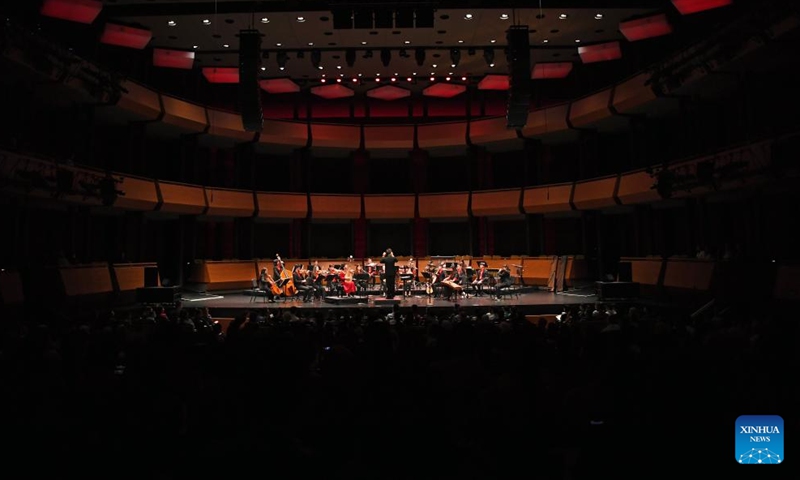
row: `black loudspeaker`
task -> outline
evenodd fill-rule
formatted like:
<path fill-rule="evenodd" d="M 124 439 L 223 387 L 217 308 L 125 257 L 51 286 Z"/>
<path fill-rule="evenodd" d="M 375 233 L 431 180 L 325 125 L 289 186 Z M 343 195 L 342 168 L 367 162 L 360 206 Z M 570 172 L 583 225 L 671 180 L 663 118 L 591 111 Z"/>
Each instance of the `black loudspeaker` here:
<path fill-rule="evenodd" d="M 516 25 L 509 28 L 506 33 L 507 41 L 507 60 L 509 71 L 509 88 L 507 108 L 507 128 L 521 128 L 525 126 L 530 105 L 531 89 L 531 71 L 530 54 L 529 31 L 528 26 L 522 25 Z"/>
<path fill-rule="evenodd" d="M 148 288 L 147 287 L 137 289 L 136 294 L 136 299 L 138 303 L 145 304 L 175 304 L 180 298 L 177 287 L 156 287 Z"/>
<path fill-rule="evenodd" d="M 159 276 L 157 267 L 144 267 L 144 287 L 159 287 Z"/>
<path fill-rule="evenodd" d="M 618 282 L 632 282 L 632 266 L 631 262 L 620 262 L 618 266 Z"/>
<path fill-rule="evenodd" d="M 257 132 L 263 131 L 263 113 L 261 99 L 261 91 L 258 81 L 258 77 L 261 64 L 261 33 L 257 30 L 241 30 L 239 36 L 240 47 L 239 54 L 239 101 L 244 131 Z"/>

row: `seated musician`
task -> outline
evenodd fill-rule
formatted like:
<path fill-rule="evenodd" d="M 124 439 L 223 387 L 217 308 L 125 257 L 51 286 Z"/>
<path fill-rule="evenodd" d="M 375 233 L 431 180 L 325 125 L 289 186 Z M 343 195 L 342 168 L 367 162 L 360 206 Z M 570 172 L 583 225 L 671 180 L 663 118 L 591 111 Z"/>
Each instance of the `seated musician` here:
<path fill-rule="evenodd" d="M 361 265 L 357 265 L 354 276 L 354 280 L 356 284 L 356 289 L 361 292 L 366 291 L 369 277 L 367 273 Z"/>
<path fill-rule="evenodd" d="M 328 282 L 327 285 L 327 292 L 336 295 L 340 295 L 342 288 L 340 280 L 340 272 L 336 269 L 334 265 L 329 265 L 326 278 Z"/>
<path fill-rule="evenodd" d="M 345 295 L 348 296 L 353 295 L 356 291 L 356 285 L 353 279 L 353 275 L 354 271 L 350 267 L 349 265 L 345 265 L 339 274 L 340 281 Z"/>
<path fill-rule="evenodd" d="M 310 285 L 313 289 L 315 298 L 320 299 L 324 297 L 324 290 L 322 282 L 324 279 L 324 275 L 319 263 L 315 260 L 310 267 L 309 277 Z"/>
<path fill-rule="evenodd" d="M 315 289 L 309 284 L 308 272 L 303 270 L 301 265 L 295 265 L 292 272 L 294 284 L 298 290 L 299 294 L 303 296 L 303 302 L 310 302 Z"/>
<path fill-rule="evenodd" d="M 448 299 L 456 300 L 460 294 L 463 290 L 463 284 L 465 280 L 465 274 L 461 264 L 458 264 L 456 268 L 452 272 L 445 283 L 450 289 Z"/>
<path fill-rule="evenodd" d="M 273 260 L 274 265 L 273 272 L 273 280 L 277 281 L 278 286 L 283 286 L 282 273 L 283 275 L 284 266 L 283 261 L 277 258 Z"/>
<path fill-rule="evenodd" d="M 433 277 L 434 297 L 439 297 L 443 296 L 443 281 L 447 279 L 448 273 L 445 269 L 445 262 L 441 262 L 437 269 Z"/>
<path fill-rule="evenodd" d="M 473 281 L 471 282 L 476 292 L 476 295 L 480 295 L 483 289 L 483 287 L 487 279 L 487 272 L 486 268 L 487 264 L 482 261 L 479 264 L 479 268 L 475 275 Z"/>
<path fill-rule="evenodd" d="M 498 281 L 495 287 L 496 298 L 499 299 L 501 298 L 502 290 L 511 286 L 513 282 L 508 265 L 506 263 L 498 272 Z"/>
<path fill-rule="evenodd" d="M 262 268 L 260 272 L 258 283 L 260 289 L 264 291 L 266 295 L 270 302 L 275 303 L 275 296 L 271 288 L 273 279 L 269 276 L 267 268 Z"/>

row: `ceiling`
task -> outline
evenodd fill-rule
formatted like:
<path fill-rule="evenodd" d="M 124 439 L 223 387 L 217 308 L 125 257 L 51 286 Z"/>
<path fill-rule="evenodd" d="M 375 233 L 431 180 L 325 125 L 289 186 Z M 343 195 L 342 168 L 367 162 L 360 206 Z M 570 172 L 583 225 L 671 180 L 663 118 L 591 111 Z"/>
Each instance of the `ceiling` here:
<path fill-rule="evenodd" d="M 488 74 L 508 75 L 506 30 L 514 24 L 528 27 L 532 63 L 574 62 L 571 78 L 580 79 L 567 87 L 577 91 L 561 92 L 555 96 L 567 98 L 584 94 L 640 71 L 698 36 L 709 33 L 726 8 L 682 17 L 668 0 L 560 0 L 487 2 L 476 0 L 403 1 L 363 0 L 103 0 L 103 10 L 91 26 L 40 16 L 34 2 L 10 3 L 9 9 L 21 14 L 44 34 L 99 65 L 168 92 L 192 96 L 186 89 L 201 88 L 187 80 L 190 75 L 203 85 L 202 67 L 239 67 L 239 30 L 254 28 L 262 32 L 261 78 L 291 78 L 303 87 L 318 85 L 323 78 L 360 79 L 347 85 L 358 92 L 375 86 L 374 80 L 397 77 L 398 84 L 416 92 L 428 86 L 432 76 L 437 81 L 453 76 L 453 81 L 475 83 Z M 388 12 L 420 8 L 432 11 L 432 26 L 425 28 L 335 28 L 334 20 L 342 10 Z M 669 36 L 629 43 L 619 31 L 620 22 L 659 13 L 665 13 L 676 30 Z M 153 36 L 143 50 L 100 44 L 98 40 L 106 24 L 117 24 L 149 30 Z M 152 67 L 152 48 L 195 52 L 194 72 Z M 620 40 L 623 60 L 582 64 L 578 47 Z M 345 55 L 347 49 L 356 49 L 354 66 L 348 66 Z M 425 59 L 419 66 L 415 53 L 417 49 L 425 50 Z M 382 50 L 390 50 L 388 66 L 382 60 Z M 279 69 L 278 56 L 286 58 L 284 70 Z M 460 52 L 456 66 L 451 57 L 453 51 Z M 318 54 L 320 69 L 313 63 Z"/>

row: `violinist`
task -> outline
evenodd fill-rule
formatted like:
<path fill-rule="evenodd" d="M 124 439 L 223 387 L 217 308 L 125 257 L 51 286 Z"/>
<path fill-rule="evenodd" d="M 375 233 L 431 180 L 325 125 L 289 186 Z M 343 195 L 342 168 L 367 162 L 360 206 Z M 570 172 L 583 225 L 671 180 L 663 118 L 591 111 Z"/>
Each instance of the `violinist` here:
<path fill-rule="evenodd" d="M 442 296 L 442 282 L 447 279 L 447 273 L 445 269 L 445 263 L 441 261 L 433 277 L 433 283 L 435 295 L 433 296 L 438 297 Z"/>
<path fill-rule="evenodd" d="M 486 268 L 487 264 L 482 261 L 479 264 L 479 268 L 475 275 L 472 285 L 476 292 L 476 295 L 480 295 L 481 291 L 483 290 L 483 286 L 487 279 L 487 273 Z"/>
<path fill-rule="evenodd" d="M 308 276 L 309 275 L 307 270 L 303 270 L 301 265 L 296 265 L 293 269 L 293 281 L 300 294 L 302 294 L 304 303 L 311 301 L 311 297 L 314 293 L 314 288 L 310 284 L 310 280 Z"/>
<path fill-rule="evenodd" d="M 361 265 L 357 265 L 354 276 L 354 281 L 356 282 L 356 286 L 357 290 L 364 291 L 367 289 L 367 284 L 369 276 L 366 273 Z"/>
<path fill-rule="evenodd" d="M 322 273 L 322 270 L 317 260 L 315 260 L 311 266 L 310 270 L 309 279 L 313 288 L 315 298 L 321 299 L 324 295 L 324 289 L 322 283 L 324 276 Z"/>

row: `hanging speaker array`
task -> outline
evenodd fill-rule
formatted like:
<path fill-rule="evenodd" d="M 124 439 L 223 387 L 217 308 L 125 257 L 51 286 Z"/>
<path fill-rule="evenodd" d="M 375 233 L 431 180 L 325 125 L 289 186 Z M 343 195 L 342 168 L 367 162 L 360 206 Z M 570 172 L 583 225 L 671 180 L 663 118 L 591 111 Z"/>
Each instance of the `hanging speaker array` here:
<path fill-rule="evenodd" d="M 258 80 L 261 63 L 261 33 L 257 30 L 241 30 L 239 37 L 240 46 L 239 53 L 239 97 L 240 109 L 244 130 L 251 132 L 261 132 L 263 127 L 263 113 L 261 99 L 261 91 Z"/>

